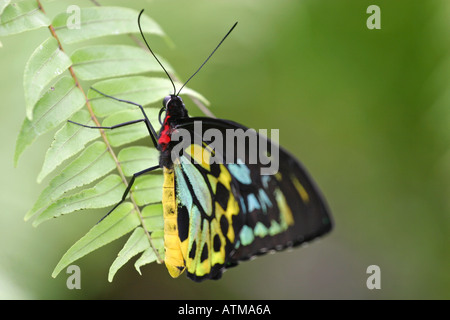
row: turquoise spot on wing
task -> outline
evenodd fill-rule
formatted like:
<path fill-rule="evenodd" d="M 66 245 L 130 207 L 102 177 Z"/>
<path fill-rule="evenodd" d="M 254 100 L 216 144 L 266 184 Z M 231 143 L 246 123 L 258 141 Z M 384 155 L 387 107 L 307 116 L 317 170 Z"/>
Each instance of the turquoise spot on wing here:
<path fill-rule="evenodd" d="M 263 185 L 267 190 L 269 186 L 270 176 L 268 175 L 263 175 L 261 178 Z"/>
<path fill-rule="evenodd" d="M 276 221 L 272 220 L 271 223 L 271 225 L 269 229 L 269 234 L 272 236 L 281 233 L 283 231 L 281 227 Z"/>
<path fill-rule="evenodd" d="M 248 212 L 251 212 L 256 209 L 260 209 L 261 207 L 255 195 L 253 194 L 249 194 L 247 198 L 248 206 Z"/>
<path fill-rule="evenodd" d="M 213 210 L 212 209 L 212 200 L 210 192 L 208 187 L 201 173 L 197 169 L 189 160 L 184 157 L 180 157 L 183 171 L 187 176 L 196 197 L 199 201 L 204 211 L 207 215 L 211 215 Z"/>
<path fill-rule="evenodd" d="M 192 196 L 186 182 L 180 166 L 174 165 L 175 177 L 177 194 L 178 198 L 178 201 L 186 207 L 189 212 L 191 211 L 193 205 L 193 201 Z"/>
<path fill-rule="evenodd" d="M 273 205 L 265 191 L 263 189 L 259 189 L 259 198 L 262 204 L 268 207 L 272 207 Z"/>
<path fill-rule="evenodd" d="M 252 243 L 254 239 L 254 235 L 252 229 L 249 227 L 245 225 L 244 225 L 240 232 L 240 241 L 243 246 L 248 245 Z"/>
<path fill-rule="evenodd" d="M 240 198 L 240 202 L 242 210 L 243 213 L 247 213 L 245 203 L 242 197 Z"/>
<path fill-rule="evenodd" d="M 272 203 L 266 193 L 263 189 L 259 189 L 258 194 L 258 199 L 260 203 L 262 209 L 264 213 L 267 213 L 267 209 L 268 207 L 272 207 Z"/>
<path fill-rule="evenodd" d="M 261 237 L 266 237 L 264 236 L 268 235 L 269 231 L 264 225 L 263 223 L 259 222 L 257 222 L 254 229 L 254 235 L 263 238 Z"/>
<path fill-rule="evenodd" d="M 251 184 L 252 182 L 250 174 L 250 170 L 245 164 L 241 163 L 240 164 L 239 160 L 237 164 L 228 164 L 228 169 L 233 176 L 235 178 L 240 182 L 244 184 Z"/>

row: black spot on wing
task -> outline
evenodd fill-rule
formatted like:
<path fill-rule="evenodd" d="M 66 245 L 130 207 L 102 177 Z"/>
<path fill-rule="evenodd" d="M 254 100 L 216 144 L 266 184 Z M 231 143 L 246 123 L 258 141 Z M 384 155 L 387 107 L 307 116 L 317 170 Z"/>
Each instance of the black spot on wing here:
<path fill-rule="evenodd" d="M 179 237 L 181 242 L 185 241 L 188 237 L 189 231 L 189 214 L 187 208 L 184 206 L 179 206 L 178 209 L 178 215 L 177 220 L 179 233 Z"/>
<path fill-rule="evenodd" d="M 221 242 L 220 238 L 218 234 L 216 234 L 213 239 L 213 249 L 215 252 L 219 252 L 221 247 Z"/>
<path fill-rule="evenodd" d="M 209 252 L 207 244 L 205 243 L 202 250 L 201 254 L 200 261 L 201 262 L 205 261 L 208 257 L 208 252 Z"/>
<path fill-rule="evenodd" d="M 220 176 L 221 170 L 220 165 L 215 164 L 214 166 L 214 164 L 210 166 L 210 174 L 217 178 Z"/>
<path fill-rule="evenodd" d="M 226 235 L 228 232 L 229 224 L 227 218 L 226 219 L 225 215 L 222 215 L 220 219 L 220 224 L 221 230 L 223 235 Z"/>
<path fill-rule="evenodd" d="M 228 190 L 222 183 L 218 182 L 216 188 L 216 190 L 215 199 L 224 210 L 226 210 L 230 195 Z"/>
<path fill-rule="evenodd" d="M 192 245 L 191 249 L 189 253 L 189 258 L 194 259 L 196 254 L 196 242 L 194 241 Z"/>

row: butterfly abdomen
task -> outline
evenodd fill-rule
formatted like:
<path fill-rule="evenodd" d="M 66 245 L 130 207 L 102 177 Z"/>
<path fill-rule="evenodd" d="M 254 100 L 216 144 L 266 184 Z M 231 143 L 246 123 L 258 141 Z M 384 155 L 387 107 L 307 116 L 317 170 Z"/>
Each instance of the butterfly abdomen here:
<path fill-rule="evenodd" d="M 170 275 L 175 278 L 182 274 L 185 268 L 185 263 L 182 254 L 180 245 L 181 245 L 179 236 L 177 219 L 178 217 L 176 196 L 175 195 L 175 185 L 173 169 L 164 168 L 163 200 L 164 229 L 165 263 Z"/>

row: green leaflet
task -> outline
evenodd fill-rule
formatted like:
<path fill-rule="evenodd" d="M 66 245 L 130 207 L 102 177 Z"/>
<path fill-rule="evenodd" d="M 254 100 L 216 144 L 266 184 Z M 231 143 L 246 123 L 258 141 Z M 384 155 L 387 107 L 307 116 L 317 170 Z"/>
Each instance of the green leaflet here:
<path fill-rule="evenodd" d="M 135 173 L 155 165 L 159 164 L 159 152 L 154 148 L 139 146 L 134 146 L 123 149 L 117 156 L 123 171 L 126 176 L 131 176 Z M 157 203 L 162 201 L 162 190 L 163 178 L 161 170 L 158 170 L 151 173 L 146 174 L 137 178 L 131 189 L 133 193 L 136 203 L 141 206 L 153 203 Z"/>
<path fill-rule="evenodd" d="M 157 108 L 162 108 L 161 104 L 164 97 L 174 92 L 171 82 L 166 78 L 153 78 L 141 76 L 126 77 L 106 80 L 95 83 L 92 87 L 104 93 L 117 98 L 134 102 L 144 106 L 158 102 Z M 96 115 L 103 117 L 119 111 L 129 108 L 135 109 L 136 106 L 114 100 L 104 96 L 92 90 L 89 90 L 88 97 L 92 104 L 93 109 Z M 182 94 L 186 94 L 197 98 L 205 104 L 209 106 L 209 102 L 200 94 L 188 88 L 183 88 Z M 181 83 L 174 83 L 178 88 L 181 87 Z"/>
<path fill-rule="evenodd" d="M 149 174 L 151 173 L 138 177 L 135 182 L 131 189 L 133 193 L 135 201 L 140 206 L 156 203 L 161 203 L 162 199 L 162 194 L 163 174 Z"/>
<path fill-rule="evenodd" d="M 11 1 L 6 1 L 0 2 L 0 36 L 11 35 L 43 27 L 49 26 L 50 22 L 48 18 L 39 10 L 36 0 L 25 0 L 8 4 Z"/>
<path fill-rule="evenodd" d="M 6 6 L 10 4 L 10 0 L 0 0 L 0 14 L 1 16 Z"/>
<path fill-rule="evenodd" d="M 123 248 L 119 253 L 118 256 L 111 266 L 109 272 L 108 281 L 112 282 L 114 276 L 119 269 L 128 261 L 139 253 L 144 252 L 137 262 L 140 261 L 138 266 L 135 268 L 139 271 L 139 267 L 143 265 L 157 260 L 156 255 L 151 247 L 143 228 L 139 227 L 134 230 L 134 231 L 129 238 Z M 158 204 L 159 205 L 151 205 L 144 208 L 142 214 L 145 226 L 151 235 L 152 237 L 152 243 L 163 258 L 164 252 L 163 233 L 164 225 L 163 216 L 161 215 L 162 205 Z"/>
<path fill-rule="evenodd" d="M 134 265 L 139 274 L 141 274 L 141 272 L 140 268 L 145 265 L 148 264 L 155 262 L 159 262 L 157 257 L 156 254 L 152 248 L 148 248 L 142 253 L 141 257 L 137 260 L 136 259 L 135 265 Z M 159 232 L 154 232 L 152 235 L 152 241 L 155 247 L 158 251 L 161 258 L 164 259 L 164 244 L 163 231 Z"/>
<path fill-rule="evenodd" d="M 164 221 L 163 216 L 161 213 L 163 209 L 161 204 L 155 204 L 153 205 L 149 205 L 145 207 L 142 211 L 142 214 L 146 228 L 153 234 L 155 232 L 162 232 L 164 228 Z"/>
<path fill-rule="evenodd" d="M 109 270 L 108 279 L 109 282 L 112 282 L 116 272 L 132 258 L 150 247 L 148 239 L 143 228 L 137 227 L 133 232 L 124 246 L 111 266 Z"/>
<path fill-rule="evenodd" d="M 61 215 L 84 209 L 91 209 L 104 208 L 118 203 L 122 195 L 125 190 L 125 186 L 118 175 L 110 175 L 91 188 L 82 190 L 78 193 L 59 199 L 39 214 L 33 223 L 34 227 L 45 221 L 57 217 Z"/>
<path fill-rule="evenodd" d="M 18 137 L 16 144 L 16 148 L 14 161 L 16 165 L 20 156 L 27 146 L 28 146 L 39 136 L 57 127 L 69 118 L 73 114 L 83 107 L 85 103 L 84 97 L 81 91 L 76 87 L 73 78 L 63 77 L 55 84 L 53 88 L 49 89 L 38 102 L 33 112 L 33 120 L 25 119 Z"/>
<path fill-rule="evenodd" d="M 56 277 L 62 270 L 73 262 L 93 251 L 119 238 L 135 229 L 140 223 L 140 222 L 133 205 L 129 202 L 125 202 L 99 223 L 92 227 L 92 229 L 72 246 L 64 255 L 59 262 L 52 273 L 52 277 Z"/>
<path fill-rule="evenodd" d="M 133 9 L 117 7 L 89 7 L 80 9 L 80 28 L 68 28 L 67 21 L 70 17 L 72 13 L 62 13 L 56 16 L 52 23 L 58 35 L 63 43 L 67 44 L 96 38 L 106 36 L 134 33 L 139 33 L 139 29 L 137 25 L 137 20 L 139 12 Z M 141 23 L 143 32 L 163 36 L 164 34 L 160 27 L 151 19 L 144 14 L 141 19 Z"/>
<path fill-rule="evenodd" d="M 162 204 L 156 204 L 147 206 L 143 209 L 142 214 L 146 228 L 151 231 L 152 243 L 154 247 L 158 252 L 161 259 L 164 259 L 164 220 L 162 214 Z M 155 261 L 159 262 L 156 254 L 153 249 L 150 247 L 144 251 L 139 259 L 135 263 L 135 268 L 141 275 L 140 267 Z"/>
<path fill-rule="evenodd" d="M 133 146 L 121 150 L 121 151 L 118 155 L 118 159 L 125 176 L 131 176 L 135 173 L 156 165 L 159 163 L 159 151 L 153 148 L 138 146 Z M 141 176 L 137 178 L 131 189 L 135 200 L 138 205 L 141 206 L 154 203 L 160 203 L 162 200 L 162 190 L 163 178 L 161 170 L 158 170 Z"/>
<path fill-rule="evenodd" d="M 104 176 L 110 172 L 115 168 L 115 163 L 107 149 L 105 143 L 97 141 L 84 150 L 76 159 L 69 164 L 55 177 L 51 180 L 48 186 L 41 194 L 33 207 L 25 217 L 25 221 L 37 213 L 47 209 L 52 203 L 61 197 L 64 193 L 81 186 L 86 185 Z"/>
<path fill-rule="evenodd" d="M 131 176 L 135 173 L 155 165 L 159 164 L 159 151 L 154 148 L 152 148 L 141 146 L 134 146 L 125 148 L 120 151 L 117 157 L 119 161 L 125 176 Z"/>
<path fill-rule="evenodd" d="M 49 149 L 47 150 L 44 163 L 40 173 L 39 174 L 37 180 L 39 184 L 46 176 L 52 172 L 62 163 L 67 159 L 76 154 L 85 148 L 86 144 L 95 139 L 100 137 L 100 133 L 99 130 L 87 130 L 80 126 L 67 122 L 61 129 L 56 132 L 54 139 Z M 87 110 L 79 110 L 70 120 L 80 123 L 91 126 L 95 125 L 91 118 Z"/>
<path fill-rule="evenodd" d="M 32 121 L 33 113 L 33 108 L 40 97 L 42 92 L 47 85 L 70 67 L 71 63 L 70 58 L 65 53 L 61 51 L 56 40 L 52 37 L 50 37 L 41 44 L 32 54 L 25 67 L 24 76 L 24 88 L 27 117 Z"/>
<path fill-rule="evenodd" d="M 76 50 L 71 56 L 73 63 L 73 68 L 81 80 L 97 80 L 106 78 L 117 77 L 148 72 L 163 72 L 160 66 L 148 50 L 140 47 L 124 45 L 100 45 L 96 46 L 90 46 Z M 163 58 L 159 57 L 158 58 L 168 71 L 173 73 L 173 70 L 168 63 Z"/>

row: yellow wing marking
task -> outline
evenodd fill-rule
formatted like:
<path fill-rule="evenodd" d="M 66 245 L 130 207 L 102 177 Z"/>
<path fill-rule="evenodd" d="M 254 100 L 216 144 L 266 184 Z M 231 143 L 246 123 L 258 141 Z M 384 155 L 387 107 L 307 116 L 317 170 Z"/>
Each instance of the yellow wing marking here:
<path fill-rule="evenodd" d="M 205 146 L 205 147 L 201 146 L 197 144 L 191 144 L 190 146 L 185 149 L 185 153 L 195 160 L 195 162 L 199 164 L 204 168 L 209 171 L 210 171 L 211 152 L 211 148 Z"/>
<path fill-rule="evenodd" d="M 289 206 L 286 201 L 285 197 L 280 189 L 277 189 L 274 191 L 275 195 L 276 201 L 280 211 L 280 218 L 282 225 L 283 229 L 287 229 L 288 226 L 290 226 L 294 225 L 294 220 L 292 212 Z"/>
<path fill-rule="evenodd" d="M 233 215 L 238 215 L 239 211 L 239 206 L 237 201 L 234 197 L 231 191 L 231 183 L 232 179 L 231 175 L 224 165 L 220 165 L 220 174 L 217 180 L 225 186 L 229 193 L 229 197 L 227 207 L 217 211 L 216 212 L 216 219 L 220 222 L 221 215 L 224 214 L 228 221 L 229 228 L 226 236 L 233 244 L 235 240 L 235 234 L 232 221 Z M 217 208 L 221 206 L 216 205 Z M 217 213 L 218 211 L 219 215 Z M 222 212 L 219 211 L 224 211 Z"/>
<path fill-rule="evenodd" d="M 302 184 L 299 181 L 296 177 L 292 175 L 291 178 L 292 181 L 295 187 L 298 192 L 304 203 L 308 203 L 309 201 L 309 196 Z"/>

